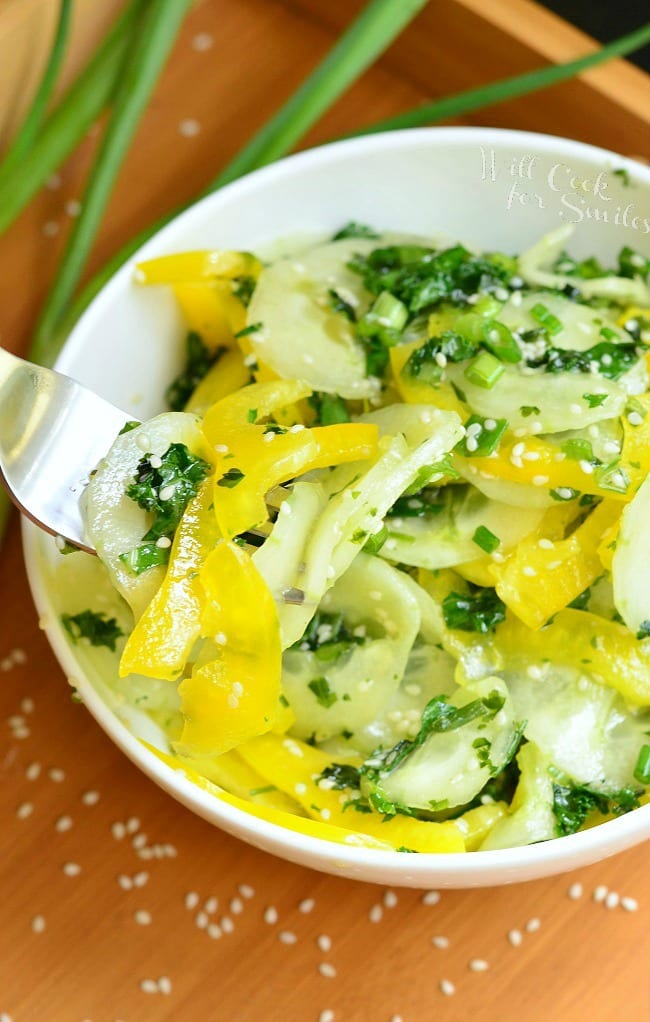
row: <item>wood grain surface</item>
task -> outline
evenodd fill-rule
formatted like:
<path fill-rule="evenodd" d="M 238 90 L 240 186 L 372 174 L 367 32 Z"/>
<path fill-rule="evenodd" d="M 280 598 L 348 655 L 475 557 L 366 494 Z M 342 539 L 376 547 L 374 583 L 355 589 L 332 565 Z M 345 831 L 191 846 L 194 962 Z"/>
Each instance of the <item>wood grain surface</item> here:
<path fill-rule="evenodd" d="M 438 901 L 414 891 L 384 889 L 310 872 L 263 854 L 214 829 L 166 796 L 122 756 L 71 694 L 37 623 L 22 565 L 17 519 L 0 553 L 0 885 L 0 1021 L 5 1022 L 324 1022 L 432 1022 L 637 1021 L 650 1018 L 649 938 L 650 883 L 645 846 L 576 873 L 509 888 L 442 893 Z M 92 261 L 97 267 L 136 229 L 197 192 L 311 68 L 357 4 L 252 0 L 205 0 L 192 12 L 120 179 Z M 325 118 L 310 140 L 321 140 L 404 109 L 426 98 L 542 64 L 553 55 L 553 25 L 562 59 L 584 50 L 584 37 L 523 0 L 494 4 L 492 21 L 477 2 L 444 0 L 431 5 L 383 60 Z M 89 137 L 52 184 L 0 242 L 0 333 L 3 346 L 25 352 L 35 313 L 56 264 L 97 137 Z M 584 82 L 573 83 L 533 98 L 482 112 L 474 121 L 557 132 L 634 153 L 648 142 L 640 96 L 648 96 L 648 79 L 621 63 Z M 601 886 L 610 892 L 609 903 L 593 899 Z M 181 134 L 180 126 L 195 121 L 196 133 Z"/>

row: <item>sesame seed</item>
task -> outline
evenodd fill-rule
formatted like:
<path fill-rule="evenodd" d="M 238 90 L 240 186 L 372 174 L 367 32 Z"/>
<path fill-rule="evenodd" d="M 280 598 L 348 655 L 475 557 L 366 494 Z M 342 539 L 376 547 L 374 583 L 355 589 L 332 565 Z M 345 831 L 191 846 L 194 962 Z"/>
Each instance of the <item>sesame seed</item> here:
<path fill-rule="evenodd" d="M 526 443 L 520 442 L 513 446 L 512 451 L 512 456 L 516 458 L 520 458 L 524 453 L 526 449 L 525 444 Z"/>
<path fill-rule="evenodd" d="M 100 796 L 99 792 L 94 790 L 88 790 L 82 794 L 81 800 L 84 805 L 88 806 L 92 806 L 98 803 Z"/>
<path fill-rule="evenodd" d="M 217 444 L 214 448 L 215 452 L 224 454 L 229 452 L 229 446 L 222 444 Z"/>
<path fill-rule="evenodd" d="M 210 896 L 205 902 L 203 908 L 206 913 L 210 915 L 215 913 L 218 907 L 218 898 L 215 896 Z"/>
<path fill-rule="evenodd" d="M 192 48 L 197 52 L 205 52 L 211 48 L 213 44 L 213 39 L 212 35 L 206 32 L 202 32 L 195 35 L 192 40 Z"/>
<path fill-rule="evenodd" d="M 201 130 L 201 126 L 198 120 L 191 118 L 185 118 L 179 123 L 178 128 L 179 133 L 184 137 L 189 138 L 197 136 Z"/>
<path fill-rule="evenodd" d="M 603 902 L 607 896 L 608 888 L 604 885 L 598 885 L 595 889 L 592 897 L 595 902 Z"/>
<path fill-rule="evenodd" d="M 331 938 L 327 935 L 323 934 L 317 937 L 316 942 L 319 949 L 325 953 L 327 953 L 331 950 L 332 944 Z"/>
<path fill-rule="evenodd" d="M 270 906 L 266 908 L 263 916 L 264 922 L 270 925 L 276 924 L 278 920 L 278 914 L 277 910 L 274 906 Z"/>
<path fill-rule="evenodd" d="M 549 482 L 549 477 L 544 475 L 535 475 L 532 480 L 533 485 L 538 487 L 543 486 Z"/>
<path fill-rule="evenodd" d="M 524 460 L 529 461 L 535 461 L 540 459 L 540 453 L 537 451 L 526 451 L 522 456 Z"/>
<path fill-rule="evenodd" d="M 482 972 L 487 971 L 489 967 L 488 962 L 482 959 L 472 959 L 468 964 L 469 969 L 474 972 Z"/>
<path fill-rule="evenodd" d="M 532 933 L 539 931 L 541 924 L 540 918 L 533 917 L 526 923 L 525 928 L 527 932 Z"/>
<path fill-rule="evenodd" d="M 455 992 L 455 986 L 450 980 L 446 979 L 441 979 L 439 985 L 442 994 L 446 996 L 452 996 Z"/>
<path fill-rule="evenodd" d="M 398 898 L 396 893 L 391 890 L 386 890 L 383 896 L 383 903 L 386 908 L 390 909 L 395 907 L 398 902 Z"/>
<path fill-rule="evenodd" d="M 117 882 L 121 889 L 126 890 L 131 890 L 133 886 L 132 878 L 124 874 L 120 874 L 117 878 Z"/>
<path fill-rule="evenodd" d="M 628 423 L 633 426 L 638 426 L 642 424 L 644 418 L 637 412 L 633 411 L 627 414 L 627 419 Z"/>
<path fill-rule="evenodd" d="M 621 898 L 620 904 L 622 908 L 626 911 L 630 912 L 634 912 L 638 910 L 638 904 L 637 900 L 631 897 L 625 896 Z"/>
<path fill-rule="evenodd" d="M 221 928 L 218 924 L 214 923 L 210 923 L 207 928 L 206 932 L 211 939 L 218 939 L 222 936 L 222 932 Z"/>
<path fill-rule="evenodd" d="M 583 894 L 583 885 L 579 882 L 574 882 L 570 887 L 568 891 L 568 897 L 572 900 L 577 900 L 581 898 Z"/>
<path fill-rule="evenodd" d="M 531 665 L 526 669 L 527 676 L 534 680 L 538 680 L 542 678 L 543 674 L 542 670 L 539 666 L 535 665 Z"/>
<path fill-rule="evenodd" d="M 65 777 L 65 773 L 62 769 L 58 768 L 51 768 L 48 772 L 48 776 L 52 781 L 56 783 L 60 783 L 64 781 Z"/>
<path fill-rule="evenodd" d="M 307 914 L 311 912 L 315 906 L 315 900 L 312 898 L 308 898 L 302 900 L 299 904 L 299 911 L 304 914 Z"/>
<path fill-rule="evenodd" d="M 127 820 L 125 827 L 126 829 L 126 833 L 132 834 L 138 831 L 140 827 L 140 820 L 136 817 L 132 817 Z"/>
<path fill-rule="evenodd" d="M 65 862 L 62 868 L 63 873 L 67 876 L 72 877 L 78 876 L 81 872 L 81 866 L 74 862 Z"/>
<path fill-rule="evenodd" d="M 209 921 L 208 916 L 204 911 L 199 911 L 195 917 L 195 925 L 200 929 L 206 929 L 208 925 Z"/>
<path fill-rule="evenodd" d="M 296 934 L 290 931 L 282 931 L 278 933 L 278 938 L 280 942 L 286 945 L 292 945 L 297 943 L 297 938 Z"/>
<path fill-rule="evenodd" d="M 56 221 L 51 220 L 45 222 L 42 227 L 42 233 L 45 237 L 50 238 L 55 237 L 59 233 L 60 227 Z"/>
<path fill-rule="evenodd" d="M 34 710 L 34 700 L 28 697 L 24 697 L 21 701 L 20 707 L 23 713 L 28 714 L 32 713 Z M 15 653 L 14 658 L 15 660 Z"/>
<path fill-rule="evenodd" d="M 126 833 L 126 828 L 124 823 L 117 821 L 112 824 L 111 829 L 111 833 L 115 840 L 121 840 L 125 837 Z"/>
<path fill-rule="evenodd" d="M 220 919 L 220 925 L 223 932 L 228 934 L 233 932 L 235 928 L 235 925 L 231 918 L 225 916 Z"/>
<path fill-rule="evenodd" d="M 18 806 L 16 810 L 16 814 L 17 818 L 22 820 L 28 818 L 32 814 L 34 807 L 32 803 L 28 802 L 23 802 Z"/>
<path fill-rule="evenodd" d="M 371 907 L 369 914 L 369 918 L 370 922 L 375 923 L 380 922 L 383 916 L 383 910 L 381 905 L 376 904 Z"/>
<path fill-rule="evenodd" d="M 318 1017 L 318 1022 L 334 1022 L 335 1016 L 334 1012 L 330 1009 L 325 1009 L 321 1011 Z"/>
<path fill-rule="evenodd" d="M 527 565 L 522 568 L 522 575 L 529 577 L 536 577 L 537 573 L 536 569 L 531 566 Z"/>
<path fill-rule="evenodd" d="M 198 906 L 199 900 L 199 896 L 197 892 L 192 891 L 185 894 L 184 903 L 186 909 L 191 911 Z"/>
<path fill-rule="evenodd" d="M 582 407 L 576 403 L 572 403 L 569 407 L 570 413 L 577 415 L 581 415 L 583 411 Z"/>
<path fill-rule="evenodd" d="M 327 962 L 319 963 L 319 970 L 320 974 L 327 978 L 334 978 L 337 973 L 336 968 L 332 964 Z"/>
<path fill-rule="evenodd" d="M 139 833 L 134 836 L 132 840 L 132 847 L 135 849 L 142 849 L 146 845 L 147 841 L 147 835 L 144 833 Z"/>
<path fill-rule="evenodd" d="M 403 1022 L 402 1016 L 398 1015 L 392 1015 L 391 1018 L 390 1022 Z"/>
<path fill-rule="evenodd" d="M 441 935 L 437 935 L 431 938 L 431 942 L 436 948 L 441 949 L 447 949 L 450 943 L 448 938 Z"/>
<path fill-rule="evenodd" d="M 574 492 L 570 488 L 564 487 L 558 487 L 556 492 L 560 498 L 564 500 L 568 500 L 572 498 Z"/>
<path fill-rule="evenodd" d="M 42 933 L 46 927 L 46 923 L 44 917 L 41 915 L 37 915 L 32 918 L 31 923 L 31 928 L 34 933 Z"/>
<path fill-rule="evenodd" d="M 158 992 L 158 985 L 155 980 L 149 979 L 143 979 L 140 983 L 140 989 L 145 993 L 152 994 Z"/>
<path fill-rule="evenodd" d="M 134 914 L 134 919 L 137 924 L 143 926 L 150 925 L 152 921 L 152 916 L 148 911 L 144 910 L 137 910 Z"/>
<path fill-rule="evenodd" d="M 538 541 L 538 547 L 542 549 L 551 550 L 555 548 L 554 542 L 547 538 L 543 538 Z"/>
<path fill-rule="evenodd" d="M 165 995 L 170 994 L 172 989 L 172 984 L 170 978 L 166 976 L 161 976 L 158 981 L 158 987 L 159 991 Z"/>
<path fill-rule="evenodd" d="M 174 495 L 176 491 L 176 487 L 172 484 L 168 484 L 167 486 L 162 487 L 159 491 L 159 496 L 161 501 L 166 501 L 171 499 Z"/>
<path fill-rule="evenodd" d="M 304 782 L 299 782 L 294 785 L 294 790 L 296 794 L 301 795 L 305 794 L 307 791 L 307 786 Z"/>
<path fill-rule="evenodd" d="M 238 890 L 242 897 L 246 899 L 252 899 L 255 894 L 254 888 L 247 884 L 241 884 L 238 886 Z"/>
<path fill-rule="evenodd" d="M 517 947 L 522 944 L 523 938 L 521 932 L 517 929 L 513 929 L 508 932 L 508 939 L 510 943 L 513 947 Z"/>
<path fill-rule="evenodd" d="M 73 822 L 70 816 L 64 815 L 59 817 L 56 821 L 55 825 L 55 829 L 60 833 L 70 830 L 73 825 Z"/>
<path fill-rule="evenodd" d="M 421 900 L 422 904 L 430 906 L 436 905 L 440 900 L 440 892 L 433 890 L 431 890 L 426 892 L 422 895 Z"/>
<path fill-rule="evenodd" d="M 614 891 L 610 891 L 606 896 L 605 900 L 605 904 L 606 908 L 611 909 L 617 908 L 620 902 L 620 897 L 618 893 Z"/>
<path fill-rule="evenodd" d="M 26 778 L 31 781 L 36 780 L 39 776 L 41 772 L 41 766 L 38 762 L 34 762 L 27 767 L 25 773 Z"/>
<path fill-rule="evenodd" d="M 234 898 L 230 901 L 229 908 L 231 913 L 236 915 L 242 913 L 244 908 L 243 903 L 240 898 Z"/>

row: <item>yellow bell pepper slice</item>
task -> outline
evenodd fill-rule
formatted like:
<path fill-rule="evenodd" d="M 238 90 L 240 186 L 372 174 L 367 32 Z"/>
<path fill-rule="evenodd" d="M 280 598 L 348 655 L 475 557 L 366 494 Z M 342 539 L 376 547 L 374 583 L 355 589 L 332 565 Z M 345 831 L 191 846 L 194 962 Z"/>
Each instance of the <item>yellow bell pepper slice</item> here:
<path fill-rule="evenodd" d="M 419 341 L 392 347 L 389 352 L 390 362 L 396 388 L 403 401 L 413 404 L 430 404 L 443 410 L 456 411 L 464 422 L 469 417 L 470 413 L 467 407 L 457 396 L 454 390 L 447 382 L 443 381 L 435 387 L 411 377 L 403 371 L 409 356 L 423 344 Z"/>
<path fill-rule="evenodd" d="M 220 278 L 231 279 L 244 276 L 257 278 L 263 267 L 261 261 L 252 253 L 226 250 L 214 250 L 212 251 L 190 251 L 167 255 L 144 261 L 138 264 L 135 271 L 135 282 L 145 285 L 175 284 Z"/>
<path fill-rule="evenodd" d="M 220 542 L 208 556 L 198 575 L 205 593 L 201 623 L 202 633 L 213 640 L 219 652 L 215 659 L 195 667 L 191 677 L 184 679 L 179 687 L 184 725 L 177 750 L 185 756 L 216 756 L 236 747 L 246 740 L 269 730 L 275 722 L 280 692 L 281 664 L 280 630 L 277 609 L 269 589 L 248 554 L 235 543 Z"/>
<path fill-rule="evenodd" d="M 299 740 L 267 734 L 248 742 L 238 749 L 239 754 L 256 770 L 298 801 L 306 812 L 315 819 L 389 842 L 394 849 L 407 848 L 413 851 L 445 853 L 465 851 L 465 843 L 455 821 L 439 822 L 422 821 L 404 816 L 397 816 L 387 819 L 377 814 L 357 814 L 353 808 L 343 809 L 341 791 L 320 787 L 315 780 L 332 761 L 332 756 Z"/>
<path fill-rule="evenodd" d="M 219 756 L 195 758 L 178 756 L 178 761 L 229 792 L 249 802 L 266 806 L 302 817 L 307 817 L 299 803 L 270 783 L 240 757 L 236 750 L 232 750 Z"/>
<path fill-rule="evenodd" d="M 556 541 L 539 539 L 537 532 L 521 541 L 503 563 L 493 563 L 490 569 L 498 595 L 509 608 L 531 629 L 538 629 L 556 613 L 577 597 L 602 574 L 602 565 L 598 552 L 603 535 L 620 517 L 621 505 L 614 501 L 604 500 L 568 538 Z"/>
<path fill-rule="evenodd" d="M 261 819 L 293 832 L 347 846 L 370 848 L 381 851 L 394 851 L 393 846 L 388 842 L 354 831 L 316 821 L 310 818 L 303 818 L 265 805 L 253 804 L 223 789 L 177 758 L 168 754 L 141 740 L 142 745 L 158 759 L 174 770 L 179 771 L 193 784 L 218 799 L 256 818 Z"/>
<path fill-rule="evenodd" d="M 297 426 L 282 434 L 267 431 L 258 421 L 280 408 L 311 393 L 310 388 L 299 381 L 278 381 L 253 385 L 219 402 L 208 411 L 203 422 L 204 433 L 214 446 L 217 458 L 214 486 L 214 508 L 220 527 L 228 539 L 265 522 L 268 517 L 264 496 L 273 487 L 314 468 L 370 458 L 377 450 L 378 430 L 375 424 L 351 423 L 312 429 Z"/>
<path fill-rule="evenodd" d="M 248 383 L 250 376 L 250 370 L 244 362 L 244 357 L 239 350 L 231 350 L 224 353 L 210 369 L 194 390 L 186 406 L 185 411 L 202 413 L 208 410 L 212 405 L 243 387 Z"/>
<path fill-rule="evenodd" d="M 620 493 L 599 485 L 592 468 L 584 471 L 581 462 L 568 458 L 556 447 L 534 436 L 528 436 L 520 439 L 506 432 L 497 451 L 487 457 L 466 458 L 454 453 L 454 464 L 470 479 L 480 473 L 485 479 L 498 479 L 537 486 L 546 490 L 568 488 L 583 493 L 605 496 L 621 501 L 629 500 L 633 494 L 631 490 L 626 493 Z"/>
<path fill-rule="evenodd" d="M 211 505 L 212 499 L 212 481 L 207 479 L 202 484 L 195 498 L 189 502 L 176 531 L 170 553 L 169 565 L 162 584 L 136 624 L 127 641 L 120 662 L 120 677 L 135 673 L 164 680 L 173 680 L 182 672 L 196 640 L 199 636 L 203 590 L 197 574 L 202 564 L 219 539 L 220 535 Z"/>
<path fill-rule="evenodd" d="M 506 663 L 518 656 L 524 657 L 527 662 L 548 660 L 574 667 L 587 673 L 592 680 L 618 691 L 629 704 L 647 706 L 650 702 L 650 639 L 638 640 L 625 626 L 588 612 L 565 608 L 546 627 L 538 631 L 532 631 L 514 615 L 509 615 L 496 631 L 494 640 Z"/>
<path fill-rule="evenodd" d="M 212 350 L 222 347 L 232 348 L 236 346 L 234 335 L 245 322 L 245 309 L 232 293 L 230 283 L 225 281 L 183 283 L 173 286 L 174 294 L 178 302 L 188 330 L 198 333 L 207 347 Z M 239 305 L 240 315 L 234 318 L 232 310 Z"/>
<path fill-rule="evenodd" d="M 454 822 L 461 833 L 465 843 L 466 851 L 470 852 L 478 849 L 495 825 L 508 814 L 508 805 L 503 802 L 494 802 L 479 806 L 467 811 L 461 816 L 456 818 Z"/>

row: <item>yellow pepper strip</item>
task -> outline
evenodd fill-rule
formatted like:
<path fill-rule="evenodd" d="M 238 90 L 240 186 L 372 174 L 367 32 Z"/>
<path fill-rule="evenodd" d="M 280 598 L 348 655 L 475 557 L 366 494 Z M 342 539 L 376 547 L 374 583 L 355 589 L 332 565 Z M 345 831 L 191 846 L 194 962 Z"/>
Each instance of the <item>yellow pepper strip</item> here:
<path fill-rule="evenodd" d="M 508 814 L 508 805 L 502 801 L 478 806 L 464 813 L 454 821 L 462 835 L 468 852 L 478 849 L 495 825 Z"/>
<path fill-rule="evenodd" d="M 205 480 L 194 499 L 189 502 L 176 531 L 170 553 L 170 561 L 162 584 L 136 624 L 127 641 L 120 662 L 120 677 L 135 673 L 164 680 L 174 680 L 183 670 L 194 644 L 200 633 L 200 621 L 203 593 L 198 574 L 201 565 L 220 537 L 212 507 L 212 480 Z"/>
<path fill-rule="evenodd" d="M 531 629 L 538 629 L 556 613 L 577 597 L 602 574 L 602 564 L 597 551 L 604 533 L 620 516 L 620 504 L 605 499 L 569 537 L 555 542 L 548 540 L 542 547 L 536 534 L 521 541 L 503 563 L 493 563 L 490 570 L 496 584 L 496 591 L 505 604 Z"/>
<path fill-rule="evenodd" d="M 190 756 L 219 755 L 270 729 L 275 721 L 280 693 L 281 661 L 280 633 L 277 609 L 271 593 L 248 554 L 235 543 L 220 542 L 209 555 L 198 574 L 205 593 L 201 624 L 202 633 L 212 639 L 220 650 L 217 658 L 196 668 L 179 686 L 184 724 L 178 749 L 181 754 Z"/>
<path fill-rule="evenodd" d="M 166 284 L 175 284 L 220 278 L 231 279 L 244 276 L 257 278 L 263 267 L 261 261 L 251 253 L 225 250 L 191 251 L 168 255 L 145 261 L 138 264 L 135 271 L 135 282 L 145 285 Z"/>
<path fill-rule="evenodd" d="M 234 333 L 221 296 L 216 286 L 225 282 L 202 282 L 200 283 L 183 283 L 175 285 L 173 290 L 182 312 L 188 330 L 198 333 L 206 346 L 213 351 L 221 347 L 235 347 Z"/>
<path fill-rule="evenodd" d="M 530 436 L 520 439 L 506 433 L 497 451 L 492 456 L 466 458 L 454 453 L 454 463 L 470 480 L 479 473 L 486 479 L 499 479 L 542 487 L 546 490 L 568 488 L 584 493 L 606 496 L 619 501 L 629 501 L 633 495 L 632 487 L 625 493 L 619 493 L 600 486 L 594 473 L 582 471 L 581 462 L 568 458 L 556 447 L 534 436 Z"/>
<path fill-rule="evenodd" d="M 308 816 L 295 800 L 269 783 L 240 757 L 236 750 L 232 750 L 219 756 L 195 758 L 178 756 L 178 761 L 234 795 L 253 803 L 266 806 L 302 817 Z"/>
<path fill-rule="evenodd" d="M 393 846 L 389 843 L 358 832 L 316 821 L 310 818 L 304 818 L 263 805 L 254 804 L 224 790 L 175 757 L 165 753 L 142 740 L 142 744 L 158 759 L 176 771 L 182 772 L 189 781 L 221 801 L 253 816 L 294 832 L 348 846 L 363 847 L 383 851 L 394 851 Z"/>
<path fill-rule="evenodd" d="M 232 350 L 224 353 L 200 382 L 192 394 L 186 406 L 185 411 L 202 413 L 212 406 L 216 402 L 245 386 L 250 378 L 249 368 L 244 364 L 244 357 L 239 350 Z"/>
<path fill-rule="evenodd" d="M 404 847 L 417 852 L 465 852 L 465 844 L 455 820 L 441 823 L 424 821 L 400 815 L 387 819 L 377 814 L 357 813 L 352 806 L 344 811 L 341 799 L 342 791 L 320 787 L 315 780 L 332 761 L 331 755 L 295 739 L 266 734 L 240 747 L 237 751 L 253 768 L 300 802 L 304 810 L 316 819 L 387 841 L 396 849 Z"/>
<path fill-rule="evenodd" d="M 430 404 L 443 410 L 456 411 L 464 422 L 469 417 L 470 413 L 466 405 L 459 399 L 451 386 L 445 381 L 434 387 L 403 372 L 404 367 L 411 354 L 421 346 L 422 342 L 416 341 L 411 343 L 395 346 L 390 349 L 390 362 L 395 385 L 403 401 L 413 404 Z"/>
<path fill-rule="evenodd" d="M 209 410 L 204 419 L 203 431 L 217 453 L 214 492 L 214 506 L 218 523 L 225 537 L 231 538 L 265 522 L 268 516 L 264 498 L 267 492 L 277 485 L 314 468 L 368 458 L 377 452 L 378 432 L 376 425 L 364 423 L 349 423 L 313 429 L 297 428 L 283 434 L 265 432 L 265 427 L 257 422 L 287 404 L 305 397 L 311 392 L 308 386 L 298 381 L 277 381 L 252 385 L 220 401 Z"/>
<path fill-rule="evenodd" d="M 642 706 L 650 704 L 650 639 L 638 640 L 625 626 L 588 612 L 571 609 L 566 609 L 559 612 L 550 624 L 541 630 L 533 632 L 514 616 L 508 615 L 505 622 L 499 625 L 495 634 L 495 642 L 505 661 L 511 663 L 516 656 L 526 657 L 527 662 L 548 660 L 584 670 L 592 680 L 618 691 L 629 704 Z"/>
<path fill-rule="evenodd" d="M 290 427 L 295 424 L 306 424 L 316 415 L 305 399 L 297 402 L 288 404 L 274 411 L 274 418 L 278 424 Z M 257 359 L 257 368 L 253 368 L 253 375 L 258 383 L 277 381 L 282 378 L 262 360 Z M 244 344 L 249 340 L 246 336 L 237 341 L 244 352 Z"/>

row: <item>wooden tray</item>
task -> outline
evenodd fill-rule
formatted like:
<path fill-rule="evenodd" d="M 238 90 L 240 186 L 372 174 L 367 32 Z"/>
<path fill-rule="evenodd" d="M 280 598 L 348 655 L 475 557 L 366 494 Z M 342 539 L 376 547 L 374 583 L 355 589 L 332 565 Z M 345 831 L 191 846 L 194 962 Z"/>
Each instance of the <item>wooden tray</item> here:
<path fill-rule="evenodd" d="M 650 993 L 646 972 L 650 886 L 643 847 L 575 874 L 510 888 L 443 893 L 438 903 L 409 890 L 390 894 L 378 888 L 319 875 L 274 859 L 227 837 L 178 806 L 132 767 L 77 704 L 39 629 L 23 573 L 16 520 L 0 555 L 0 767 L 2 771 L 0 1005 L 1 1022 L 164 1022 L 326 1022 L 465 1020 L 515 1022 L 639 1020 L 650 1014 Z M 98 266 L 128 236 L 169 208 L 197 193 L 312 67 L 359 1 L 203 0 L 192 13 L 138 136 L 109 209 L 93 261 Z M 523 0 L 441 0 L 427 8 L 392 49 L 325 118 L 310 140 L 325 139 L 437 96 L 585 52 L 594 44 L 551 14 Z M 618 61 L 576 82 L 478 114 L 470 121 L 566 134 L 624 152 L 648 155 L 649 79 L 630 65 Z M 0 334 L 4 346 L 25 351 L 36 311 L 60 254 L 96 139 L 91 137 L 0 243 Z M 52 26 L 54 2 L 0 0 L 0 91 L 4 126 L 15 122 L 16 94 L 30 91 Z M 80 2 L 70 70 L 78 64 L 119 3 Z M 608 888 L 610 905 L 593 899 Z"/>

